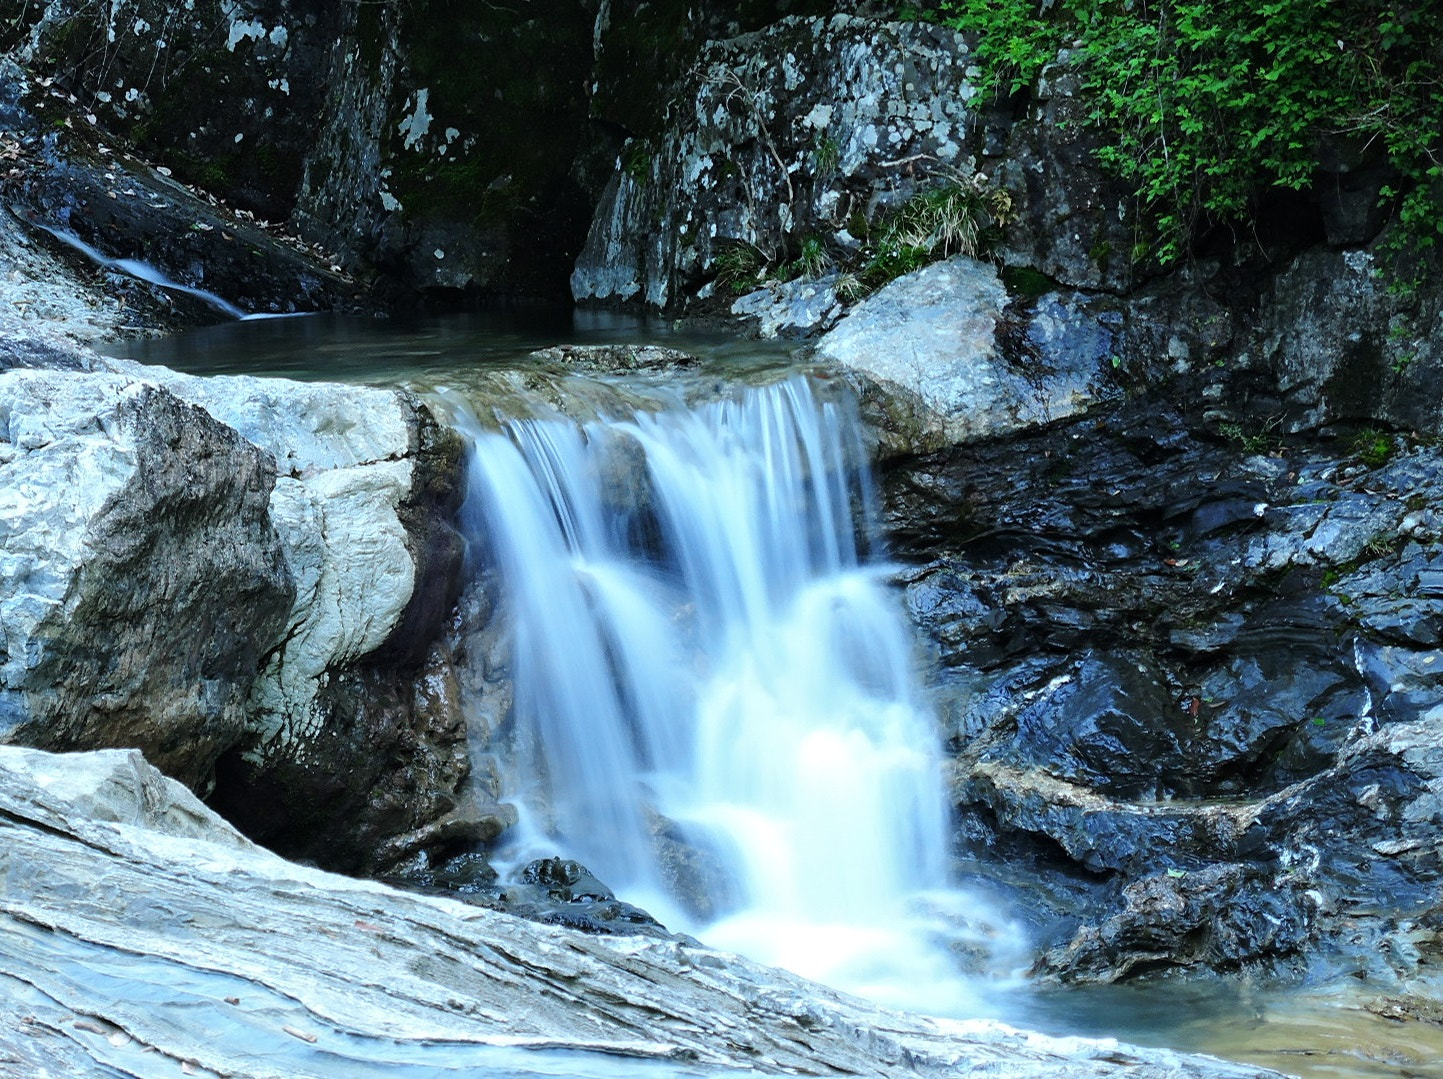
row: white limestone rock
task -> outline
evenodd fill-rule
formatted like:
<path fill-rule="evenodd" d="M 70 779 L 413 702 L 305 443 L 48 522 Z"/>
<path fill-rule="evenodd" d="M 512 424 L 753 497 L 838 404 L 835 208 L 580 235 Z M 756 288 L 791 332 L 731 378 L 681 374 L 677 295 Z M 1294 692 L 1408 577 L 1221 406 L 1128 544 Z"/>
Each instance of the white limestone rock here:
<path fill-rule="evenodd" d="M 1008 356 L 1001 338 L 1008 294 L 992 265 L 959 255 L 897 279 L 857 306 L 816 344 L 817 357 L 858 377 L 880 407 L 883 443 L 892 452 L 926 452 L 954 444 L 1000 436 L 1078 415 L 1110 393 L 1103 364 L 1109 339 L 1105 332 L 1080 341 L 1059 341 L 1054 318 L 1044 312 L 1026 328 L 1026 345 Z"/>
<path fill-rule="evenodd" d="M 238 377 L 201 378 L 114 360 L 109 371 L 11 370 L 0 375 L 0 731 L 51 746 L 130 744 L 145 746 L 171 772 L 202 783 L 216 756 L 247 730 L 278 752 L 296 753 L 323 719 L 315 701 L 331 672 L 378 648 L 398 626 L 416 587 L 417 568 L 401 512 L 414 483 L 415 415 L 404 396 L 394 391 Z M 173 706 L 159 699 L 158 676 L 142 674 L 147 649 L 158 668 L 167 664 L 166 621 L 230 626 L 199 652 L 210 678 L 197 671 L 185 643 L 164 688 Z M 56 659 L 98 649 L 79 639 L 110 633 L 123 640 L 136 674 L 126 692 L 104 688 L 105 673 Z M 94 713 L 94 723 L 70 721 L 53 731 L 40 729 L 60 716 L 35 704 L 47 690 Z M 186 700 L 204 717 L 202 744 L 167 755 L 158 748 L 167 738 L 191 742 L 180 714 Z M 135 724 L 106 724 L 98 713 L 117 711 L 118 701 L 137 714 L 149 710 L 161 726 L 137 736 Z M 168 446 L 155 437 L 168 416 L 186 442 Z M 134 547 L 143 554 L 120 565 L 106 547 Z M 147 619 L 117 609 L 126 602 L 156 615 Z M 156 476 L 169 476 L 174 490 L 156 492 Z M 257 612 L 234 609 L 263 593 Z M 120 512 L 127 530 L 111 527 Z M 183 724 L 165 732 L 167 717 Z"/>

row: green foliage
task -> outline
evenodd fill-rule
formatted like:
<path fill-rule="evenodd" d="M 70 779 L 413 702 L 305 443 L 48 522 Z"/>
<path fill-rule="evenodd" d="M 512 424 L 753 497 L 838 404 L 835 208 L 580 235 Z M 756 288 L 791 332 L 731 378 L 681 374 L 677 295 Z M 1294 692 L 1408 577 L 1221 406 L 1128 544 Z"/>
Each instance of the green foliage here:
<path fill-rule="evenodd" d="M 1010 215 L 1011 203 L 1008 193 L 992 187 L 984 175 L 948 171 L 947 176 L 896 207 L 881 213 L 874 222 L 859 210 L 847 220 L 847 231 L 861 243 L 860 249 L 833 251 L 817 233 L 789 239 L 794 256 L 787 259 L 740 240 L 725 241 L 713 256 L 711 266 L 718 287 L 739 294 L 760 286 L 765 280 L 815 279 L 834 271 L 838 272 L 837 291 L 848 301 L 859 299 L 899 276 L 955 254 L 982 255 L 994 245 Z"/>
<path fill-rule="evenodd" d="M 1280 446 L 1276 433 L 1277 419 L 1264 423 L 1261 427 L 1251 430 L 1236 422 L 1223 422 L 1218 425 L 1218 432 L 1226 439 L 1247 454 L 1258 456 L 1272 455 Z"/>
<path fill-rule="evenodd" d="M 833 261 L 821 238 L 811 234 L 803 240 L 797 257 L 785 269 L 784 277 L 793 278 L 802 278 L 813 280 L 820 277 L 833 266 Z"/>
<path fill-rule="evenodd" d="M 750 291 L 760 283 L 769 261 L 761 251 L 752 244 L 739 241 L 730 241 L 721 245 L 713 257 L 712 264 L 717 286 L 738 295 Z"/>
<path fill-rule="evenodd" d="M 649 143 L 638 138 L 627 142 L 620 155 L 621 170 L 636 183 L 644 185 L 650 178 L 653 156 Z"/>
<path fill-rule="evenodd" d="M 835 170 L 840 160 L 840 146 L 834 138 L 824 133 L 819 133 L 814 150 L 814 173 L 819 176 L 829 174 Z"/>
<path fill-rule="evenodd" d="M 1353 437 L 1351 445 L 1352 451 L 1362 462 L 1371 468 L 1381 467 L 1393 457 L 1397 450 L 1394 438 L 1386 432 L 1375 428 L 1367 428 L 1360 431 Z"/>
<path fill-rule="evenodd" d="M 883 215 L 878 225 L 857 223 L 865 242 L 863 263 L 856 274 L 865 291 L 872 291 L 897 277 L 954 254 L 979 255 L 993 245 L 1010 214 L 1011 200 L 1005 192 L 991 187 L 981 174 L 953 177 L 938 186 L 923 190 L 898 207 Z"/>
<path fill-rule="evenodd" d="M 1093 108 L 1089 121 L 1113 137 L 1099 153 L 1106 166 L 1137 185 L 1140 201 L 1157 231 L 1147 252 L 1166 264 L 1182 256 L 1198 222 L 1246 220 L 1258 192 L 1270 186 L 1302 190 L 1314 181 L 1321 137 L 1346 137 L 1362 152 L 1383 154 L 1403 180 L 1383 191 L 1412 246 L 1428 247 L 1443 230 L 1443 79 L 1443 5 L 1427 0 L 949 0 L 941 5 L 946 23 L 976 33 L 987 85 L 1001 93 L 1029 86 L 1065 45 L 1072 50 Z"/>

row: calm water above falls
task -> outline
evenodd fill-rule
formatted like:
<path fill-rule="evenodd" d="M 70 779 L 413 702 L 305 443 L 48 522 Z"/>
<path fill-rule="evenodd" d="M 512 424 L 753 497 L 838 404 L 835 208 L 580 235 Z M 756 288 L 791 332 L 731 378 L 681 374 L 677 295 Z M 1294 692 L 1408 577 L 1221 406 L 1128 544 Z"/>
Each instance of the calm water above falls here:
<path fill-rule="evenodd" d="M 957 980 L 944 952 L 927 946 L 936 936 L 953 941 L 966 916 L 997 914 L 972 908 L 954 892 L 923 891 L 904 918 L 883 928 L 892 945 L 907 939 L 921 951 L 923 972 L 950 986 L 932 1006 L 1001 1011 L 1003 1018 L 1050 1033 L 1103 1035 L 1262 1063 L 1296 1075 L 1346 1079 L 1432 1074 L 1430 1061 L 1443 1060 L 1443 1032 L 1424 1025 L 1398 1027 L 1363 1010 L 1364 1000 L 1346 978 L 1321 976 L 1318 991 L 1263 990 L 1227 981 L 1090 989 L 1048 994 L 998 993 Z M 664 344 L 705 355 L 714 371 L 775 367 L 788 359 L 786 347 L 713 335 L 676 334 L 668 327 L 610 315 L 547 310 L 401 321 L 319 317 L 231 323 L 163 339 L 118 343 L 111 352 L 199 374 L 253 374 L 411 386 L 422 390 L 460 382 L 478 367 L 512 366 L 533 349 L 563 342 Z M 677 678 L 664 688 L 696 713 L 697 689 L 720 684 L 717 668 L 695 668 L 703 622 L 678 604 L 679 562 L 674 558 L 610 578 L 601 563 L 591 566 L 586 594 L 618 598 L 634 586 L 641 597 L 628 616 L 634 632 L 659 610 L 668 616 L 648 640 L 682 648 L 694 666 L 676 665 Z M 832 892 L 815 908 L 783 908 L 779 901 L 733 907 L 731 919 L 702 930 L 708 941 L 738 948 L 749 938 L 767 950 L 761 953 L 785 962 L 793 945 L 808 955 L 814 933 L 825 940 L 838 923 L 819 916 L 837 896 Z M 729 816 L 654 770 L 636 776 L 655 804 L 690 825 L 693 834 L 725 847 L 729 829 L 716 822 Z M 777 666 L 795 640 L 782 622 L 771 627 L 773 648 L 727 656 L 733 663 Z M 892 610 L 875 568 L 859 555 L 856 569 L 840 575 L 859 589 L 843 605 L 865 594 Z M 518 424 L 512 424 L 508 453 L 517 483 L 535 484 Z M 759 722 L 760 710 L 722 696 L 711 714 Z M 899 710 L 901 730 L 914 730 L 920 696 L 910 681 Z M 625 855 L 641 876 L 652 872 L 652 852 L 646 844 Z M 789 679 L 759 685 L 756 696 L 788 698 Z M 842 964 L 853 985 L 867 983 L 865 965 L 854 957 Z M 564 564 L 572 580 L 588 578 L 575 567 L 586 560 L 567 550 Z M 530 425 L 537 436 L 550 430 L 561 443 L 578 434 L 539 423 Z M 750 875 L 766 846 L 742 844 L 754 860 L 740 869 Z M 696 742 L 664 746 L 664 752 L 684 756 Z M 865 942 L 851 907 L 848 936 Z M 905 961 L 881 964 L 882 975 L 908 969 Z M 746 752 L 734 752 L 717 763 L 749 763 Z M 762 869 L 758 892 L 765 894 L 775 880 Z M 859 816 L 850 798 L 839 815 L 850 821 Z M 902 885 L 902 891 L 927 884 L 925 874 Z M 687 631 L 678 640 L 674 616 L 680 613 Z M 791 916 L 806 909 L 809 920 L 802 929 Z"/>
<path fill-rule="evenodd" d="M 668 323 L 605 312 L 537 307 L 459 315 L 382 318 L 317 315 L 222 323 L 167 337 L 126 340 L 105 346 L 109 353 L 194 374 L 241 374 L 427 388 L 455 380 L 457 376 L 478 368 L 516 365 L 532 351 L 558 344 L 622 344 L 645 342 L 686 350 L 728 366 L 785 362 L 791 349 L 779 343 L 741 340 L 727 333 L 677 332 Z"/>

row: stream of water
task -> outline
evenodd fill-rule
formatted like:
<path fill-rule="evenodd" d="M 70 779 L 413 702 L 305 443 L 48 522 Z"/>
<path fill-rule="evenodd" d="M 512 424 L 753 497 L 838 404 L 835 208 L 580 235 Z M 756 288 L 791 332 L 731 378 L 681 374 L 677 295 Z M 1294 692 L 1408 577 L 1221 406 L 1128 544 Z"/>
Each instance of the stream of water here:
<path fill-rule="evenodd" d="M 707 941 L 900 1006 L 946 1014 L 992 1014 L 1052 1033 L 1105 1035 L 1229 1056 L 1312 1076 L 1406 1076 L 1412 1060 L 1443 1056 L 1443 1046 L 1405 1046 L 1345 991 L 1305 993 L 1185 985 L 1040 994 L 1017 991 L 1009 973 L 1027 960 L 1005 916 L 947 880 L 947 829 L 934 728 L 871 513 L 871 488 L 848 402 L 801 375 L 788 375 L 785 347 L 688 334 L 613 316 L 534 310 L 511 315 L 376 323 L 328 318 L 239 323 L 116 350 L 194 373 L 246 373 L 407 385 L 422 391 L 465 384 L 477 370 L 525 365 L 528 350 L 564 341 L 602 344 L 646 339 L 700 353 L 717 391 L 689 404 L 662 394 L 646 407 L 576 420 L 539 411 L 498 417 L 474 403 L 468 523 L 477 559 L 502 581 L 515 694 L 507 793 L 525 807 L 512 858 L 554 851 L 583 862 L 625 898 Z"/>
<path fill-rule="evenodd" d="M 944 863 L 947 832 L 935 722 L 924 703 L 905 621 L 879 566 L 864 557 L 878 546 L 858 420 L 844 400 L 822 400 L 809 379 L 796 376 L 692 408 L 678 406 L 580 425 L 565 419 L 510 418 L 498 434 L 474 428 L 468 529 L 486 547 L 504 585 L 503 620 L 512 629 L 515 747 L 507 773 L 560 855 L 579 859 L 625 896 L 718 946 L 896 1005 L 954 1015 L 986 1010 L 949 957 L 949 916 L 965 925 L 968 903 L 949 892 Z M 713 861 L 724 897 L 704 896 L 721 917 L 688 918 L 684 895 L 717 886 L 678 878 L 677 864 L 699 856 Z M 533 850 L 542 835 L 518 839 Z"/>

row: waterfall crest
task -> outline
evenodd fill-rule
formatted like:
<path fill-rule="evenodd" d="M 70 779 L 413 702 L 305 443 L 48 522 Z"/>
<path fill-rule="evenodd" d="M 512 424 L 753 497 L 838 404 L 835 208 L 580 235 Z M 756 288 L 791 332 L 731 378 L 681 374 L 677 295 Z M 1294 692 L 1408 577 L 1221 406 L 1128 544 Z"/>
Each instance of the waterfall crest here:
<path fill-rule="evenodd" d="M 919 963 L 933 980 L 957 983 L 917 912 L 916 897 L 945 889 L 945 819 L 935 725 L 917 685 L 907 627 L 878 566 L 873 493 L 851 401 L 827 395 L 809 378 L 798 376 L 694 408 L 676 407 L 581 425 L 565 419 L 511 419 L 497 431 L 473 430 L 467 525 L 486 565 L 500 578 L 514 696 L 508 795 L 526 807 L 522 819 L 625 896 L 713 943 L 849 988 L 917 1007 L 917 1000 L 888 990 L 917 980 Z M 934 995 L 923 1006 L 952 1012 L 969 1005 Z"/>

